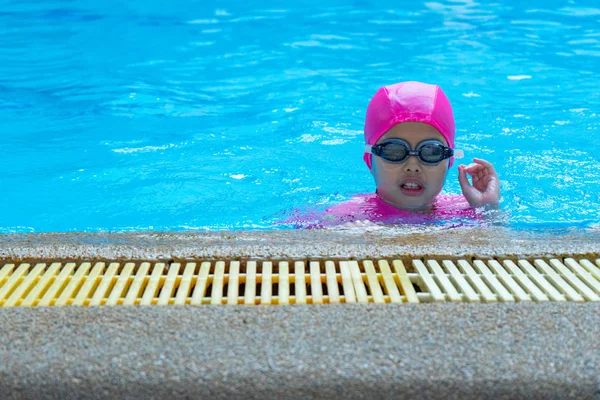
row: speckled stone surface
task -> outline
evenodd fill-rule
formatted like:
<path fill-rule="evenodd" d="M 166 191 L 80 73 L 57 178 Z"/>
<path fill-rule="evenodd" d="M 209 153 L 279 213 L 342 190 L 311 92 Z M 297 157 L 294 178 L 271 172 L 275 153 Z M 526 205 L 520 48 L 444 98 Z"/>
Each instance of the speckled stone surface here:
<path fill-rule="evenodd" d="M 487 256 L 520 255 L 533 256 L 583 254 L 600 254 L 600 230 L 592 228 L 539 233 L 516 231 L 507 228 L 465 229 L 449 229 L 416 227 L 390 227 L 353 225 L 333 230 L 247 232 L 243 231 L 194 233 L 164 233 L 158 232 L 124 233 L 57 233 L 22 235 L 0 235 L 0 259 L 13 260 L 48 258 L 77 259 L 90 258 L 151 260 L 160 260 L 202 258 L 307 258 L 388 257 L 397 255 L 412 256 L 466 256 L 470 255 Z"/>
<path fill-rule="evenodd" d="M 0 390 L 4 399 L 162 398 L 251 399 L 301 398 L 306 399 L 434 398 L 455 399 L 485 398 L 504 399 L 596 399 L 600 398 L 600 305 L 566 303 L 520 304 L 482 304 L 354 305 L 250 307 L 238 306 L 99 307 L 27 308 L 0 309 Z"/>

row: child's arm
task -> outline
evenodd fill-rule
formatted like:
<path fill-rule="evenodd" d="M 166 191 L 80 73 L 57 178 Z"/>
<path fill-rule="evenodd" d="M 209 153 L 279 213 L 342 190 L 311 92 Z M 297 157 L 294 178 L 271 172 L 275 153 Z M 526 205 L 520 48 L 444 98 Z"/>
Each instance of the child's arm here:
<path fill-rule="evenodd" d="M 463 194 L 471 207 L 489 206 L 493 208 L 498 207 L 500 196 L 500 186 L 497 174 L 492 164 L 483 159 L 473 158 L 474 163 L 467 166 L 459 165 L 459 174 L 458 178 L 462 189 Z M 466 174 L 470 175 L 472 179 L 472 185 L 469 181 Z"/>

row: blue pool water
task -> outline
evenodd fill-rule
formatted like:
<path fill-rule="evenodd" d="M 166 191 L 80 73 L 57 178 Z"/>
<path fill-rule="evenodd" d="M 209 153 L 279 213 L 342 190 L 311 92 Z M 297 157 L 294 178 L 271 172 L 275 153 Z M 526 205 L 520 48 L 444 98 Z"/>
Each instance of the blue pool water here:
<path fill-rule="evenodd" d="M 502 206 L 512 227 L 587 227 L 600 221 L 600 7 L 596 0 L 570 1 L 412 1 L 396 2 L 313 0 L 294 2 L 280 0 L 220 1 L 48 1 L 0 0 L 0 232 L 83 231 L 154 229 L 274 229 L 273 223 L 287 216 L 294 209 L 320 208 L 375 189 L 370 175 L 362 160 L 362 128 L 366 104 L 379 86 L 403 80 L 418 80 L 441 84 L 454 106 L 457 128 L 457 147 L 464 149 L 467 157 L 479 156 L 495 163 L 502 183 Z M 448 193 L 461 193 L 454 167 L 445 186 Z"/>

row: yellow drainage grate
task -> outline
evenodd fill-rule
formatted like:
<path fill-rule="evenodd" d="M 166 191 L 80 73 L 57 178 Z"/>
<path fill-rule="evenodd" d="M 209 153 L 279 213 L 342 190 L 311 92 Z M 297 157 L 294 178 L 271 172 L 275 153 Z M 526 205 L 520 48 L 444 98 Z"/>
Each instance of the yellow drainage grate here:
<path fill-rule="evenodd" d="M 553 259 L 527 260 L 496 259 L 452 260 L 419 259 L 320 261 L 203 261 L 175 262 L 168 264 L 160 262 L 65 262 L 11 263 L 2 265 L 0 269 L 0 307 L 24 306 L 91 305 L 244 304 L 248 305 L 273 304 L 381 303 L 460 302 L 569 301 L 579 302 L 600 300 L 600 259 L 593 261 L 573 258 Z"/>

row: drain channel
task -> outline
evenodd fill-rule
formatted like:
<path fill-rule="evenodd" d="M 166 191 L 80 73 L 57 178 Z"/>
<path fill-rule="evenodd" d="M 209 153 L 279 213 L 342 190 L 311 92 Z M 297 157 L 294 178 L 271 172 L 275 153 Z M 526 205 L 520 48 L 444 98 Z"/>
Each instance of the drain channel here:
<path fill-rule="evenodd" d="M 456 302 L 572 301 L 600 301 L 600 260 L 568 258 L 452 260 L 420 259 L 309 261 L 204 261 L 194 260 L 170 263 L 89 261 L 69 262 L 51 260 L 34 263 L 10 263 L 0 266 L 0 307 L 27 306 L 57 306 L 72 305 L 87 306 L 110 305 L 183 305 L 220 304 L 239 305 L 280 304 L 385 303 Z"/>

